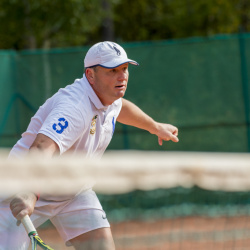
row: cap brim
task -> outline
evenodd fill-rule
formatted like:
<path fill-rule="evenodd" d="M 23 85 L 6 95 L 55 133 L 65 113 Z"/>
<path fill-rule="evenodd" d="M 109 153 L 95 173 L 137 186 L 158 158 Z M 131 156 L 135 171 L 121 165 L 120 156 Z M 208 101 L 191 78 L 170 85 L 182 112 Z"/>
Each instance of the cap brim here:
<path fill-rule="evenodd" d="M 126 63 L 130 63 L 130 64 L 138 66 L 139 65 L 136 61 L 129 59 L 125 59 L 127 60 L 114 60 L 110 62 L 103 63 L 98 66 L 101 66 L 107 68 L 115 68 L 121 65 Z"/>

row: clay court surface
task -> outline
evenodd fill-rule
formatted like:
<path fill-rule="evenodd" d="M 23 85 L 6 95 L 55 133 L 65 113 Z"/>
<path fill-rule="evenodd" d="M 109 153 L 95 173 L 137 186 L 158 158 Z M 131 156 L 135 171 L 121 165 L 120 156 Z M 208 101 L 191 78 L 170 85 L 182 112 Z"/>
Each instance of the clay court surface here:
<path fill-rule="evenodd" d="M 224 217 L 216 218 L 194 217 L 190 217 L 174 219 L 166 219 L 148 222 L 136 221 L 125 222 L 112 224 L 112 230 L 116 245 L 116 250 L 192 250 L 196 249 L 203 250 L 208 250 L 212 249 L 219 250 L 245 250 L 250 249 L 250 217 Z M 57 232 L 54 228 L 50 227 L 51 228 L 38 228 L 39 235 L 46 243 L 57 250 L 73 249 L 73 247 L 65 247 Z"/>

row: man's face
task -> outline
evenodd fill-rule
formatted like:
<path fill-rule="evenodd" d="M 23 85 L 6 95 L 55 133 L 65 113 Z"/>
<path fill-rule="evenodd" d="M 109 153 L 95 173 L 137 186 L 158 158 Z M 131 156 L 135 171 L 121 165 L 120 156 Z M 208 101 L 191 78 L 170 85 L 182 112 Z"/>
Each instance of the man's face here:
<path fill-rule="evenodd" d="M 128 63 L 126 63 L 112 69 L 109 69 L 99 66 L 95 69 L 91 69 L 93 74 L 93 77 L 91 81 L 89 81 L 92 87 L 99 98 L 103 104 L 104 105 L 106 106 L 111 104 L 116 100 L 124 96 L 127 86 L 128 79 L 129 75 L 128 68 Z"/>

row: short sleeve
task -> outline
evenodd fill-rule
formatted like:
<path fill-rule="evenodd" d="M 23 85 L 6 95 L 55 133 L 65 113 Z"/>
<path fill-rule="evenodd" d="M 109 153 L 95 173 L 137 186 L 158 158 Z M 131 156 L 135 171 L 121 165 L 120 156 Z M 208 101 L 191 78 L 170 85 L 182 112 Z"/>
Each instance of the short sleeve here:
<path fill-rule="evenodd" d="M 59 147 L 61 154 L 65 152 L 75 143 L 77 139 L 81 136 L 85 129 L 85 123 L 83 114 L 79 110 L 73 106 L 69 107 L 70 106 L 64 107 L 55 107 L 49 114 L 46 118 L 41 128 L 38 133 L 41 133 L 47 136 L 56 142 Z"/>

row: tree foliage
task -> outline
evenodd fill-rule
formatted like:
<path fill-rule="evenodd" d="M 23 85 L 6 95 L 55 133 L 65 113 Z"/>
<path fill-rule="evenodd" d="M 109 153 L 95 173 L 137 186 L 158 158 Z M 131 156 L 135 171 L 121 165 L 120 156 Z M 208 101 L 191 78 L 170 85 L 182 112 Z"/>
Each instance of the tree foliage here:
<path fill-rule="evenodd" d="M 91 37 L 97 32 L 103 18 L 103 15 L 98 0 L 64 0 L 66 1 L 58 0 L 0 0 L 0 16 L 1 20 L 0 25 L 0 32 L 1 36 L 0 43 L 0 48 L 14 48 L 18 49 L 29 48 L 54 47 L 83 45 L 88 42 Z"/>
<path fill-rule="evenodd" d="M 115 14 L 118 14 L 121 9 L 125 18 L 116 17 L 116 35 L 123 40 L 144 40 L 178 38 L 194 36 L 206 36 L 219 33 L 232 33 L 237 32 L 240 24 L 239 5 L 239 0 L 179 0 L 147 0 L 141 1 L 125 0 L 127 1 L 121 1 L 116 7 Z"/>
<path fill-rule="evenodd" d="M 114 39 L 120 41 L 134 41 L 168 39 L 195 36 L 207 36 L 219 33 L 225 33 L 229 34 L 238 32 L 240 27 L 246 31 L 250 31 L 250 0 L 129 0 L 21 0 L 0 0 L 0 49 L 19 49 L 59 47 L 80 46 L 93 43 L 100 40 Z"/>

